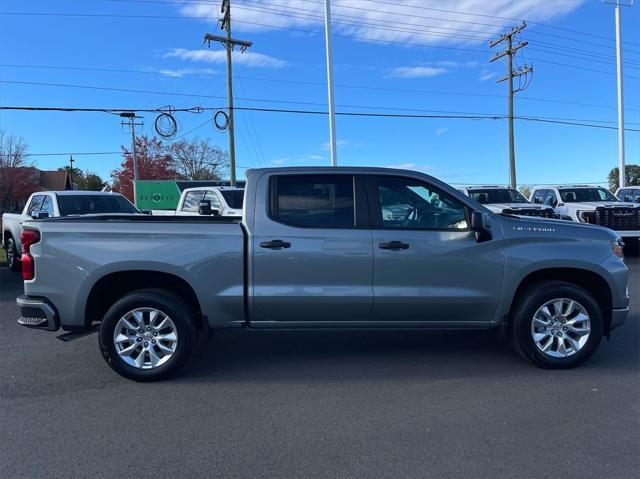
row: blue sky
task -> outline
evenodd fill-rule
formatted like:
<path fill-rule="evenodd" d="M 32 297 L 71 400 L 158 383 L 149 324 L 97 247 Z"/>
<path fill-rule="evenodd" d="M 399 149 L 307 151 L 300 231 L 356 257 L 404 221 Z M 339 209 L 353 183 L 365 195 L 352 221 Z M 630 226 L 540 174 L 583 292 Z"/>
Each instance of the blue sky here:
<path fill-rule="evenodd" d="M 394 0 L 333 0 L 336 110 L 380 113 L 507 114 L 506 84 L 494 82 L 507 70 L 502 62 L 487 62 L 494 53 L 485 40 L 507 30 L 523 18 L 530 22 L 519 38 L 530 43 L 517 54 L 518 64 L 532 64 L 535 72 L 529 87 L 516 95 L 516 115 L 569 119 L 606 126 L 616 126 L 616 98 L 614 8 L 597 0 Z M 0 0 L 0 97 L 0 105 L 146 109 L 162 107 L 225 107 L 226 91 L 224 53 L 218 44 L 208 49 L 201 42 L 204 32 L 221 33 L 214 24 L 220 0 L 188 0 L 181 2 L 157 0 L 36 0 L 19 2 Z M 317 0 L 234 0 L 233 5 L 233 36 L 255 42 L 246 54 L 238 54 L 234 63 L 236 106 L 295 109 L 326 110 L 325 57 L 322 17 L 324 5 Z M 451 183 L 505 183 L 508 179 L 508 124 L 503 120 L 362 118 L 337 117 L 338 161 L 341 165 L 394 166 L 422 170 Z M 617 162 L 617 130 L 523 121 L 515 122 L 518 183 L 600 182 Z M 327 116 L 239 111 L 236 116 L 237 164 L 247 167 L 329 164 Z M 1 111 L 0 128 L 26 138 L 31 153 L 116 152 L 131 139 L 116 116 L 100 113 L 76 113 Z M 626 127 L 640 129 L 640 6 L 623 9 Z M 227 135 L 212 129 L 210 112 L 200 114 L 178 113 L 179 135 L 208 137 L 226 150 Z M 76 155 L 76 166 L 107 176 L 121 162 L 121 155 Z M 626 132 L 627 163 L 640 163 L 640 132 Z M 33 156 L 33 160 L 44 170 L 68 164 L 67 156 Z M 29 82 L 151 91 L 147 93 L 11 83 Z M 143 133 L 152 134 L 155 115 L 145 112 Z M 60 14 L 66 15 L 10 15 L 6 12 Z"/>

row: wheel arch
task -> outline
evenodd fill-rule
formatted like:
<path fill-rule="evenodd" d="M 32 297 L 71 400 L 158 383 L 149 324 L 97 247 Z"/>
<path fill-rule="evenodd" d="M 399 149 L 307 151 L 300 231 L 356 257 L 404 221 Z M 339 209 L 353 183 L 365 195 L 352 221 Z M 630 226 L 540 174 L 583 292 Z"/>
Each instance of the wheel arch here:
<path fill-rule="evenodd" d="M 556 280 L 571 283 L 584 289 L 592 295 L 600 307 L 603 316 L 604 326 L 604 335 L 608 337 L 610 330 L 612 315 L 612 291 L 606 279 L 601 275 L 596 272 L 587 269 L 568 267 L 550 267 L 531 272 L 522 279 L 515 290 L 512 297 L 509 313 L 509 319 L 517 305 L 518 298 L 529 288 L 537 283 L 550 280 Z"/>
<path fill-rule="evenodd" d="M 129 293 L 138 290 L 151 288 L 165 290 L 175 294 L 182 298 L 193 307 L 198 321 L 197 328 L 201 329 L 206 322 L 202 314 L 202 309 L 196 293 L 189 283 L 184 279 L 174 274 L 160 271 L 148 270 L 124 270 L 106 274 L 96 281 L 91 288 L 86 299 L 84 319 L 85 327 L 90 327 L 92 323 L 101 321 L 107 310 L 120 298 Z"/>

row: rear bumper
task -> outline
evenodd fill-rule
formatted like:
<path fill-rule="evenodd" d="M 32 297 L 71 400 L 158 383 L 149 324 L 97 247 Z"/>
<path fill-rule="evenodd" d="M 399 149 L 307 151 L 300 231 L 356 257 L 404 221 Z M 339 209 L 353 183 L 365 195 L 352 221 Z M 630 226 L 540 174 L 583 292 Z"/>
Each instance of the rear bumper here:
<path fill-rule="evenodd" d="M 57 331 L 60 326 L 59 316 L 54 306 L 47 300 L 43 298 L 33 297 L 22 295 L 17 298 L 16 302 L 20 312 L 18 323 L 26 327 L 41 329 L 52 331 Z"/>

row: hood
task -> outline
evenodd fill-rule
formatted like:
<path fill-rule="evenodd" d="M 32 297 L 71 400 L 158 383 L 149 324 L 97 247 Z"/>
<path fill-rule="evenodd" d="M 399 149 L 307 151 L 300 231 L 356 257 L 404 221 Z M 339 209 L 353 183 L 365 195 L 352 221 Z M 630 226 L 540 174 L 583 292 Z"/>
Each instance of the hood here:
<path fill-rule="evenodd" d="M 640 208 L 640 205 L 630 203 L 610 201 L 599 201 L 597 202 L 564 202 L 564 206 L 572 208 L 581 209 L 579 208 L 595 209 L 599 207 L 614 208 Z"/>
<path fill-rule="evenodd" d="M 493 203 L 489 204 L 483 205 L 492 211 L 499 213 L 504 209 L 519 210 L 538 210 L 553 209 L 548 205 L 542 205 L 530 203 Z"/>
<path fill-rule="evenodd" d="M 612 230 L 604 227 L 586 223 L 538 217 L 508 216 L 496 216 L 501 225 L 506 235 L 510 236 L 545 237 L 568 238 L 577 241 L 581 241 L 589 239 L 615 240 L 620 236 Z"/>

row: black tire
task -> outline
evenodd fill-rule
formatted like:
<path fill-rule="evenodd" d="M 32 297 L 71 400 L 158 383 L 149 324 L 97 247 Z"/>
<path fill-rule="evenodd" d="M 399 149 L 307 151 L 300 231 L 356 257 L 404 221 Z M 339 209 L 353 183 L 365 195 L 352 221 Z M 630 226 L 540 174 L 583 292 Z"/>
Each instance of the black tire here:
<path fill-rule="evenodd" d="M 18 254 L 16 246 L 15 241 L 11 236 L 5 241 L 5 249 L 8 267 L 10 271 L 18 271 L 20 264 L 18 260 Z"/>
<path fill-rule="evenodd" d="M 571 283 L 560 281 L 544 281 L 530 287 L 520 295 L 511 316 L 510 330 L 512 345 L 516 352 L 539 367 L 551 369 L 566 369 L 578 366 L 590 357 L 596 350 L 603 336 L 603 315 L 600 307 L 591 294 L 582 288 Z M 566 298 L 574 300 L 581 304 L 589 315 L 591 330 L 586 343 L 576 353 L 562 358 L 552 357 L 542 352 L 536 345 L 532 336 L 531 325 L 536 311 L 547 302 L 557 298 Z"/>
<path fill-rule="evenodd" d="M 136 381 L 155 381 L 168 378 L 175 374 L 184 364 L 190 355 L 196 343 L 196 316 L 192 308 L 176 295 L 168 291 L 160 289 L 144 289 L 127 294 L 110 307 L 104 317 L 100 326 L 99 337 L 99 345 L 103 358 L 115 372 L 124 377 Z M 128 364 L 118 355 L 114 341 L 114 331 L 120 319 L 128 312 L 138 308 L 145 308 L 148 307 L 158 309 L 170 317 L 176 327 L 178 338 L 174 353 L 165 363 L 150 369 L 141 369 Z"/>

